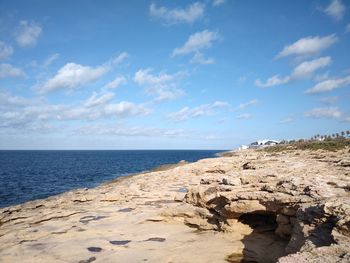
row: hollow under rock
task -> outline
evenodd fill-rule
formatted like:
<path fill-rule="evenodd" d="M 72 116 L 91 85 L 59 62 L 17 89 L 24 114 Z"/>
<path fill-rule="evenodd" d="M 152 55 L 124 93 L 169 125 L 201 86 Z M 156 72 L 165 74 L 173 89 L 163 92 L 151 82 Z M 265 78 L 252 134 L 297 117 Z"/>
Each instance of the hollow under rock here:
<path fill-rule="evenodd" d="M 227 256 L 226 261 L 233 263 L 243 262 L 245 263 L 249 262 L 268 263 L 277 262 L 278 258 L 286 255 L 285 249 L 289 241 L 288 239 L 278 236 L 275 232 L 278 226 L 276 219 L 276 214 L 272 213 L 265 213 L 249 213 L 241 215 L 238 220 L 241 223 L 248 225 L 253 230 L 250 234 L 245 236 L 242 240 L 244 247 L 241 255 L 236 253 Z"/>

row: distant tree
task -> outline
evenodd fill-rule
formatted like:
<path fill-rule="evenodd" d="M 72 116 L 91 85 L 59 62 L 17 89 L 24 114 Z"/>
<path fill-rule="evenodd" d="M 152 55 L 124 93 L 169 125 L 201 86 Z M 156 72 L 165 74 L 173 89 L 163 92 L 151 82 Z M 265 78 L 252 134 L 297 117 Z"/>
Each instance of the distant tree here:
<path fill-rule="evenodd" d="M 332 134 L 332 137 L 335 138 L 337 136 L 334 134 Z"/>
<path fill-rule="evenodd" d="M 345 136 L 345 132 L 343 130 L 341 133 L 342 138 L 343 137 Z"/>
<path fill-rule="evenodd" d="M 347 129 L 346 133 L 349 138 L 350 133 L 349 129 L 348 131 Z"/>
<path fill-rule="evenodd" d="M 339 133 L 336 133 L 336 137 L 338 138 L 339 137 Z"/>

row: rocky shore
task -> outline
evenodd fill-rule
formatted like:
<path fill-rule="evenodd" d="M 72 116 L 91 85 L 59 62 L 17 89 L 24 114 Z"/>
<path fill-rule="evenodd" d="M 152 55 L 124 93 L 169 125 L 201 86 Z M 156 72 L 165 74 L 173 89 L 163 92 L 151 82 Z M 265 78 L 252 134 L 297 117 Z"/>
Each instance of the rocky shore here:
<path fill-rule="evenodd" d="M 96 262 L 225 262 L 350 262 L 350 147 L 335 152 L 320 150 L 315 151 L 301 150 L 274 152 L 251 150 L 230 153 L 230 156 L 202 160 L 163 171 L 158 171 L 123 178 L 92 189 L 80 189 L 45 199 L 0 209 L 0 262 L 77 262 L 81 263 Z"/>

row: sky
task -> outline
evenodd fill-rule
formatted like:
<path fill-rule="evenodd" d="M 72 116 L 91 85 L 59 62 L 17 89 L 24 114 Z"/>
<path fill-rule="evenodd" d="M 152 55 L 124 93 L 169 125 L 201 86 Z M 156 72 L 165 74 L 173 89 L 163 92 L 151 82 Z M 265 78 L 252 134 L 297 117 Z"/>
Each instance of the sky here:
<path fill-rule="evenodd" d="M 350 129 L 350 2 L 343 0 L 256 1 L 251 0 L 147 1 L 134 0 L 124 1 L 92 1 L 0 0 L 0 149 L 229 149 L 261 139 L 290 139 L 309 138 L 316 134 L 330 134 Z"/>

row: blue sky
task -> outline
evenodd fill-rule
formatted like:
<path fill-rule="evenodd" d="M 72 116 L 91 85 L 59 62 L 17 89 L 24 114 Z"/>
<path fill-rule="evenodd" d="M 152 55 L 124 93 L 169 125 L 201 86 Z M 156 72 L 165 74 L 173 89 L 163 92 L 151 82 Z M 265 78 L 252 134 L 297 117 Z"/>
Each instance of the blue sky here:
<path fill-rule="evenodd" d="M 350 129 L 350 8 L 348 0 L 318 1 L 250 1 L 226 0 L 178 1 L 32 1 L 0 0 L 0 149 L 228 149 L 259 139 L 285 139 L 308 138 L 316 134 L 329 134 Z"/>

